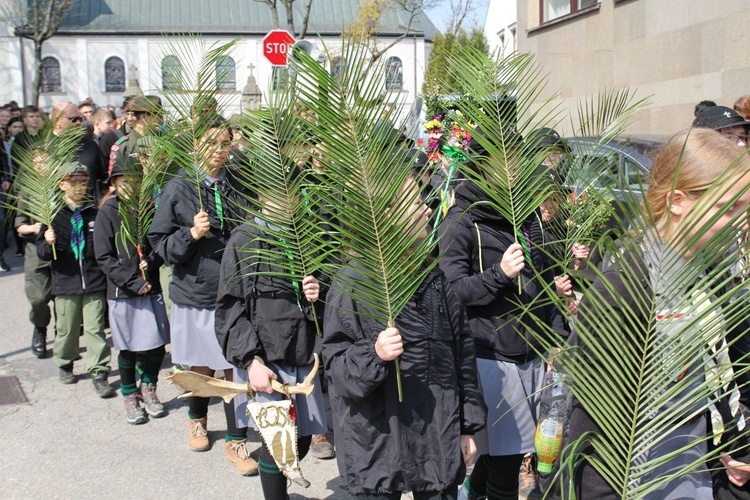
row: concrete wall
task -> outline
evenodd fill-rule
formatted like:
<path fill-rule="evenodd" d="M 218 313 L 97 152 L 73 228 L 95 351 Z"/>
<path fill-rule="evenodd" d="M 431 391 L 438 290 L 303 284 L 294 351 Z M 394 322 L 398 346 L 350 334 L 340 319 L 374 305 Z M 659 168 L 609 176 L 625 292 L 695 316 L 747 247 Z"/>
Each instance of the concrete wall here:
<path fill-rule="evenodd" d="M 515 31 L 517 16 L 517 6 L 513 0 L 489 0 L 487 14 L 484 25 L 484 32 L 488 42 L 491 54 L 498 53 L 504 57 L 514 52 L 517 48 L 517 36 Z"/>
<path fill-rule="evenodd" d="M 130 66 L 137 66 L 137 76 L 141 89 L 147 94 L 162 94 L 161 61 L 164 56 L 176 51 L 161 36 L 122 36 L 56 36 L 43 44 L 43 57 L 52 56 L 59 60 L 61 68 L 62 92 L 40 94 L 40 107 L 48 109 L 57 102 L 70 101 L 75 103 L 89 96 L 100 106 L 111 104 L 119 107 L 124 99 L 122 93 L 105 92 L 104 62 L 113 55 L 123 59 L 126 69 L 126 77 L 130 78 Z M 229 55 L 235 60 L 237 88 L 235 92 L 228 92 L 221 99 L 225 116 L 239 112 L 241 103 L 241 92 L 250 73 L 249 65 L 254 66 L 253 73 L 261 89 L 265 94 L 272 74 L 272 65 L 263 57 L 261 38 L 242 37 Z M 383 63 L 391 56 L 399 57 L 403 64 L 403 90 L 397 94 L 391 93 L 389 99 L 406 99 L 404 116 L 413 105 L 422 86 L 430 45 L 421 38 L 406 38 L 390 49 L 383 57 Z M 14 99 L 23 104 L 24 99 L 20 43 L 10 32 L 0 31 L 0 104 Z M 31 43 L 24 41 L 25 78 L 27 87 L 31 84 L 33 56 Z M 327 44 L 334 53 L 341 43 L 341 38 L 332 37 L 323 41 L 308 39 L 317 45 Z M 231 38 L 204 37 L 201 42 L 205 50 L 217 42 L 227 43 Z M 385 47 L 393 39 L 382 38 L 377 43 Z M 385 83 L 385 73 L 381 77 Z"/>
<path fill-rule="evenodd" d="M 573 111 L 579 98 L 606 89 L 627 87 L 636 88 L 639 97 L 653 96 L 654 103 L 640 112 L 628 131 L 638 133 L 671 134 L 689 127 L 693 119 L 693 108 L 697 102 L 706 99 L 731 107 L 737 98 L 750 92 L 750 58 L 747 51 L 750 46 L 750 3 L 746 0 L 627 0 L 623 1 L 601 0 L 599 8 L 547 26 L 539 26 L 539 0 L 518 0 L 518 35 L 519 51 L 536 53 L 539 62 L 550 75 L 550 82 L 544 97 L 560 92 L 559 102 Z"/>

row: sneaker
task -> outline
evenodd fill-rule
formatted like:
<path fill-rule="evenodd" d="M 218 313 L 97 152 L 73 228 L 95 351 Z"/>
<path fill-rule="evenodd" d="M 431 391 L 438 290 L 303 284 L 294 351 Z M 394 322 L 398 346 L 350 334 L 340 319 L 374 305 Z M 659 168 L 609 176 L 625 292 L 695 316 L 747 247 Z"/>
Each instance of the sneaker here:
<path fill-rule="evenodd" d="M 240 473 L 242 476 L 252 476 L 258 474 L 258 465 L 256 461 L 249 456 L 246 446 L 246 441 L 233 440 L 225 443 L 226 454 L 228 461 L 232 463 Z"/>
<path fill-rule="evenodd" d="M 166 416 L 166 411 L 163 405 L 158 398 L 156 391 L 157 387 L 156 384 L 149 383 L 147 384 L 141 384 L 140 392 L 143 403 L 143 406 L 147 414 L 155 418 L 160 418 Z"/>
<path fill-rule="evenodd" d="M 519 499 L 538 499 L 542 497 L 541 492 L 538 486 L 536 471 L 533 454 L 525 454 L 519 474 Z"/>
<path fill-rule="evenodd" d="M 126 413 L 126 419 L 129 424 L 138 425 L 143 424 L 147 422 L 147 418 L 143 408 L 140 405 L 138 393 L 134 393 L 123 396 L 124 400 L 124 405 Z"/>
<path fill-rule="evenodd" d="M 76 381 L 76 377 L 73 373 L 73 364 L 60 367 L 59 372 L 59 379 L 61 383 L 66 384 L 74 384 Z"/>
<path fill-rule="evenodd" d="M 310 451 L 315 458 L 322 459 L 331 459 L 335 457 L 335 453 L 333 445 L 328 440 L 326 434 L 318 434 L 312 436 L 312 441 L 310 447 Z"/>
<path fill-rule="evenodd" d="M 210 443 L 208 438 L 206 424 L 207 426 L 207 417 L 199 419 L 193 419 L 189 418 L 189 446 L 191 450 L 199 452 L 206 451 L 210 448 Z"/>
<path fill-rule="evenodd" d="M 0 272 L 9 272 L 11 271 L 11 267 L 6 263 L 4 259 L 0 257 Z"/>
<path fill-rule="evenodd" d="M 114 389 L 108 382 L 106 373 L 100 373 L 93 375 L 92 380 L 94 387 L 95 391 L 99 397 L 104 399 L 113 397 L 117 394 Z"/>

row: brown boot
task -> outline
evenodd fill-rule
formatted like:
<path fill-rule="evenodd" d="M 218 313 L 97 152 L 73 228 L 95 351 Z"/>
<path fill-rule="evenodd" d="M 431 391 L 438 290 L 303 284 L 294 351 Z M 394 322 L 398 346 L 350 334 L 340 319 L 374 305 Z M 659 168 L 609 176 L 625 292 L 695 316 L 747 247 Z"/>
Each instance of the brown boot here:
<path fill-rule="evenodd" d="M 189 418 L 189 446 L 192 451 L 207 451 L 210 447 L 210 443 L 207 434 L 207 417 L 199 419 L 193 419 Z"/>
<path fill-rule="evenodd" d="M 233 463 L 242 476 L 252 476 L 258 474 L 258 465 L 256 461 L 249 456 L 246 446 L 246 441 L 234 440 L 225 443 L 226 454 L 229 462 Z"/>

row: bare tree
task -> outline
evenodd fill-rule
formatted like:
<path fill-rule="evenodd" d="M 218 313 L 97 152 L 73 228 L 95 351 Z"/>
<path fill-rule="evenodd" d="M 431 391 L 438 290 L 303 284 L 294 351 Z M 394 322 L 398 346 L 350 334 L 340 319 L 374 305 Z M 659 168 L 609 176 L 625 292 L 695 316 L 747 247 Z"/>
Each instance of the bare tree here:
<path fill-rule="evenodd" d="M 310 12 L 313 0 L 307 0 L 302 12 L 302 29 L 297 33 L 294 22 L 294 5 L 297 0 L 254 0 L 259 3 L 263 3 L 267 5 L 271 12 L 275 29 L 279 29 L 279 18 L 277 1 L 283 5 L 286 13 L 286 29 L 294 36 L 298 39 L 304 39 L 308 28 Z"/>
<path fill-rule="evenodd" d="M 42 81 L 42 44 L 56 33 L 75 0 L 1 0 L 0 5 L 0 13 L 5 21 L 13 27 L 15 35 L 33 41 L 34 67 L 31 91 L 31 97 L 28 104 L 38 105 L 40 89 Z"/>
<path fill-rule="evenodd" d="M 451 8 L 451 16 L 449 20 L 448 25 L 446 28 L 446 34 L 452 35 L 456 35 L 463 29 L 463 25 L 467 17 L 475 7 L 473 0 L 451 0 L 450 6 Z"/>

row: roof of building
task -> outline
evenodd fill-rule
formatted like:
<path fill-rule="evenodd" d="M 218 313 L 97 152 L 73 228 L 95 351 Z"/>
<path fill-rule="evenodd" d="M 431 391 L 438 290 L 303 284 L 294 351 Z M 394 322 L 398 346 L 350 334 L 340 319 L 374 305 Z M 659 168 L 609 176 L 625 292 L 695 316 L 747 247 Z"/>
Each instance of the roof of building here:
<path fill-rule="evenodd" d="M 273 28 L 271 10 L 262 0 L 76 0 L 58 31 L 58 35 L 87 34 L 146 34 L 185 33 L 227 35 L 263 35 Z M 360 0 L 313 0 L 306 37 L 321 35 L 340 35 L 343 27 L 351 23 L 356 17 Z M 403 35 L 410 15 L 403 10 L 386 8 L 381 15 L 378 36 Z M 415 36 L 423 36 L 430 42 L 436 33 L 436 27 L 422 11 L 414 20 L 410 33 Z M 304 2 L 299 0 L 294 3 L 294 24 L 297 31 L 301 28 Z M 278 11 L 280 28 L 286 27 L 286 11 L 279 2 Z"/>

